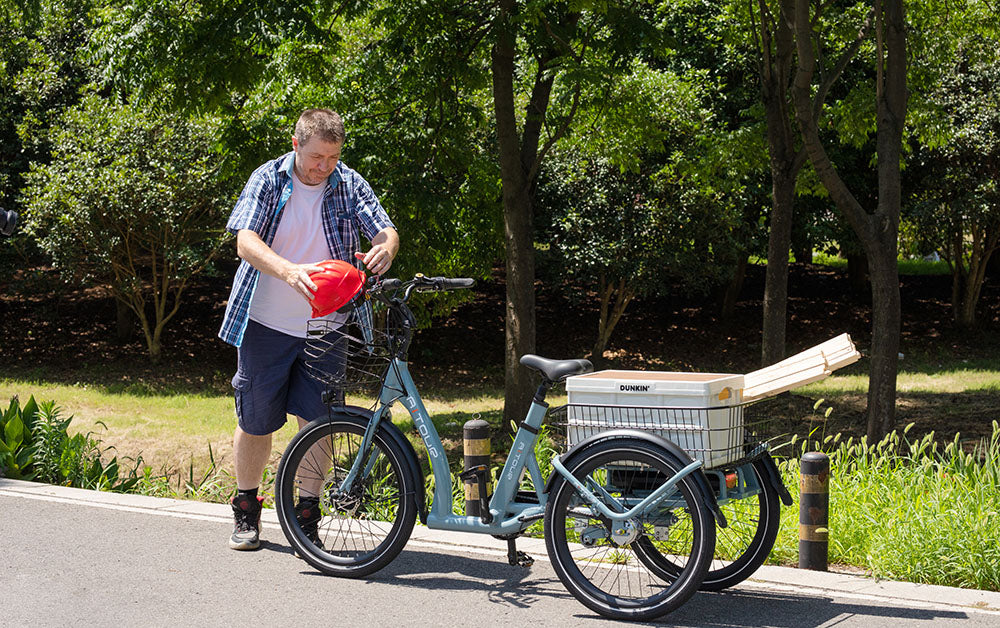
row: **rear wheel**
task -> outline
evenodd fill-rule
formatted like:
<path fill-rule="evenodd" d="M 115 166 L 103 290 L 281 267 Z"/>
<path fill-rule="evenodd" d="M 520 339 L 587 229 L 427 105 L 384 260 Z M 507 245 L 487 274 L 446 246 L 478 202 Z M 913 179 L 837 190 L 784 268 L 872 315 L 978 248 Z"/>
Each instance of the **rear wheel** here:
<path fill-rule="evenodd" d="M 314 567 L 327 574 L 346 577 L 362 577 L 379 570 L 399 554 L 410 536 L 416 517 L 415 488 L 403 450 L 382 431 L 376 433 L 372 447 L 364 458 L 357 478 L 351 486 L 344 486 L 344 481 L 360 451 L 366 422 L 334 417 L 310 423 L 292 439 L 282 458 L 276 477 L 277 515 L 286 537 L 296 553 Z"/>
<path fill-rule="evenodd" d="M 777 491 L 769 481 L 764 460 L 760 460 L 741 467 L 741 473 L 756 482 L 760 492 L 742 499 L 736 499 L 720 506 L 728 523 L 727 528 L 717 528 L 716 552 L 711 567 L 702 584 L 702 590 L 718 591 L 735 585 L 747 579 L 764 563 L 775 543 L 780 524 L 779 499 Z"/>
<path fill-rule="evenodd" d="M 733 586 L 747 579 L 764 563 L 774 545 L 780 524 L 778 493 L 769 481 L 765 461 L 759 460 L 740 467 L 741 483 L 757 493 L 740 499 L 733 499 L 720 506 L 728 524 L 726 528 L 716 528 L 717 539 L 714 558 L 701 586 L 701 590 L 716 591 Z M 664 578 L 679 572 L 679 565 L 675 564 L 671 555 L 662 553 L 654 544 L 641 540 L 636 553 L 650 569 Z"/>
<path fill-rule="evenodd" d="M 714 522 L 694 479 L 686 475 L 650 515 L 640 515 L 626 521 L 612 522 L 584 500 L 572 485 L 559 476 L 553 484 L 546 507 L 545 534 L 547 549 L 555 571 L 568 590 L 584 605 L 602 615 L 615 619 L 646 620 L 658 617 L 677 608 L 696 592 L 711 560 L 715 539 Z M 636 439 L 618 438 L 596 443 L 575 455 L 567 464 L 568 470 L 614 512 L 625 512 L 682 469 L 686 463 L 655 444 Z M 669 552 L 678 568 L 675 574 L 657 573 L 638 557 L 636 547 L 644 543 L 653 543 L 664 552 Z"/>

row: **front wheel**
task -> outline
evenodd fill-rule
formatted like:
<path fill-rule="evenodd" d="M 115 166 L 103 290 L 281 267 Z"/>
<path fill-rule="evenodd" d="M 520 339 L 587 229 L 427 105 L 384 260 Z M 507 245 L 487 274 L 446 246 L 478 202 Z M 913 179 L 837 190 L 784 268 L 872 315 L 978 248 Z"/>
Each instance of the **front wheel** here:
<path fill-rule="evenodd" d="M 366 421 L 335 417 L 310 423 L 292 439 L 282 458 L 276 477 L 276 504 L 279 521 L 287 539 L 296 553 L 314 567 L 329 575 L 348 577 L 363 577 L 380 569 L 398 555 L 410 536 L 416 515 L 414 480 L 408 472 L 405 454 L 398 445 L 381 430 L 376 433 L 370 450 L 364 454 L 357 477 L 350 486 L 345 486 L 344 481 L 361 450 Z"/>
<path fill-rule="evenodd" d="M 546 546 L 554 569 L 565 586 L 584 605 L 602 615 L 613 619 L 644 620 L 656 618 L 677 608 L 697 591 L 712 558 L 715 541 L 715 525 L 697 483 L 688 475 L 648 514 L 614 524 L 583 499 L 569 482 L 560 477 L 554 481 L 546 507 L 545 522 Z M 643 440 L 628 438 L 617 438 L 599 442 L 574 455 L 567 464 L 568 470 L 615 512 L 630 509 L 685 466 L 684 462 L 662 448 Z M 655 544 L 659 551 L 668 552 L 679 567 L 676 574 L 656 574 L 637 555 L 636 548 L 645 543 Z"/>

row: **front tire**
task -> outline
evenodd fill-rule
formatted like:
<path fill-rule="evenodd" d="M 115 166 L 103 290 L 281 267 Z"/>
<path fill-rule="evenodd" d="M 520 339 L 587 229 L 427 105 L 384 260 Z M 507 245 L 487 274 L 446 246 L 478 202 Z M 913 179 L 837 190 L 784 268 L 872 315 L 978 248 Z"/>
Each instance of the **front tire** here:
<path fill-rule="evenodd" d="M 345 417 L 334 417 L 311 422 L 291 440 L 283 456 L 276 475 L 276 504 L 279 521 L 287 539 L 296 553 L 312 566 L 326 574 L 343 577 L 364 577 L 382 568 L 398 555 L 408 540 L 416 518 L 415 485 L 403 450 L 381 430 L 376 433 L 370 452 L 354 485 L 343 490 L 342 484 L 360 450 L 366 422 Z M 318 514 L 305 523 L 296 516 L 296 505 L 305 498 L 318 499 Z"/>
<path fill-rule="evenodd" d="M 559 476 L 551 488 L 545 516 L 545 536 L 547 549 L 555 571 L 570 593 L 591 610 L 613 619 L 650 620 L 676 609 L 697 591 L 712 558 L 715 540 L 715 524 L 696 482 L 691 476 L 682 478 L 671 495 L 649 514 L 614 526 L 583 500 L 571 484 Z M 573 456 L 567 464 L 568 470 L 595 494 L 594 483 L 627 509 L 636 505 L 642 498 L 685 466 L 685 462 L 660 447 L 645 441 L 629 438 L 617 438 L 595 443 Z M 637 555 L 636 546 L 654 538 L 659 545 L 672 553 L 679 568 L 677 574 L 659 578 Z M 606 499 L 612 511 L 621 512 Z"/>

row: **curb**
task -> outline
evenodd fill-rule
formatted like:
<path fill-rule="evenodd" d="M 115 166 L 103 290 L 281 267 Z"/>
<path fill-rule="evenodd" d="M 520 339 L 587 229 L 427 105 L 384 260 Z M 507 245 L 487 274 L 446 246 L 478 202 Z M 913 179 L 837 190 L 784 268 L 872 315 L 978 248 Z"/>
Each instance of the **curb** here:
<path fill-rule="evenodd" d="M 911 607 L 961 610 L 1000 615 L 1000 592 L 987 591 L 874 579 L 870 577 L 832 572 L 817 572 L 787 567 L 765 565 L 739 587 L 762 588 L 820 596 L 834 594 L 860 598 L 883 600 Z M 135 495 L 110 493 L 0 478 L 0 496 L 51 501 L 181 518 L 231 523 L 232 513 L 229 505 Z M 432 530 L 418 524 L 414 528 L 408 545 L 460 549 L 464 552 L 507 559 L 506 543 L 480 534 Z M 527 553 L 537 560 L 548 561 L 544 539 L 518 538 L 518 549 Z M 264 509 L 261 522 L 265 529 L 281 532 L 274 509 Z"/>

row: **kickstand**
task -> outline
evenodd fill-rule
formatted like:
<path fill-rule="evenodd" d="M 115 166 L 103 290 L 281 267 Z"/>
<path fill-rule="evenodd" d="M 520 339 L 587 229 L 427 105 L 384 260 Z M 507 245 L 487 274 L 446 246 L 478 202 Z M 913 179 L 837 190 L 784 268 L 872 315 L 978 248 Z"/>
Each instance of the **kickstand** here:
<path fill-rule="evenodd" d="M 508 546 L 508 561 L 511 566 L 529 567 L 534 563 L 534 559 L 524 552 L 517 551 L 514 537 L 507 540 Z"/>

